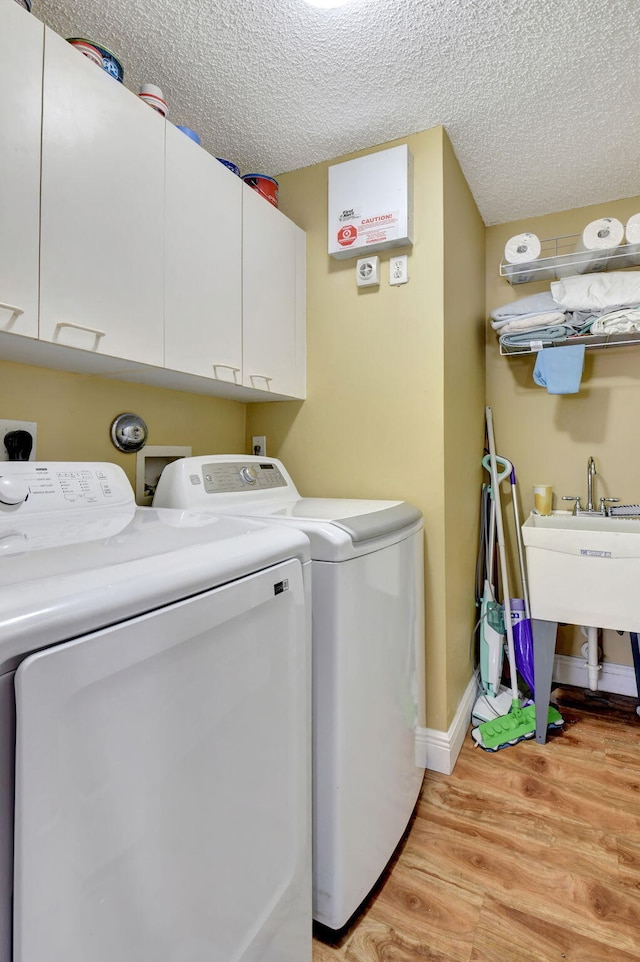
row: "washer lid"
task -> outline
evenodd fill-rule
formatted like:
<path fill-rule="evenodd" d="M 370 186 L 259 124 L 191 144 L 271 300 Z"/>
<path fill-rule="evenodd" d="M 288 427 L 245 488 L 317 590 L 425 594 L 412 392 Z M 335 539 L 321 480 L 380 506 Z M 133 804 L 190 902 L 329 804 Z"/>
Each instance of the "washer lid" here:
<path fill-rule="evenodd" d="M 335 519 L 333 523 L 343 528 L 350 536 L 354 543 L 380 537 L 402 529 L 422 520 L 422 512 L 414 506 L 405 502 L 364 515 L 355 515 L 339 519 Z"/>
<path fill-rule="evenodd" d="M 40 520 L 28 519 L 0 523 L 0 588 L 67 576 L 75 577 L 79 592 L 87 574 L 100 569 L 105 580 L 111 577 L 109 571 L 132 562 L 147 563 L 150 572 L 140 585 L 132 585 L 131 590 L 144 595 L 148 583 L 162 566 L 172 566 L 174 554 L 205 547 L 217 581 L 230 579 L 219 574 L 225 559 L 244 557 L 240 574 L 250 573 L 265 564 L 265 547 L 272 535 L 272 548 L 267 550 L 267 565 L 298 556 L 304 561 L 304 550 L 287 535 L 284 542 L 282 529 L 267 526 L 261 519 L 244 519 L 204 512 L 167 509 L 137 508 L 139 509 L 95 512 L 89 517 L 73 512 Z"/>
<path fill-rule="evenodd" d="M 234 510 L 248 516 L 281 523 L 291 527 L 296 527 L 308 537 L 311 544 L 311 557 L 317 561 L 339 562 L 375 551 L 404 538 L 422 527 L 422 513 L 413 505 L 400 501 L 306 498 L 285 502 L 258 502 L 237 506 Z"/>
<path fill-rule="evenodd" d="M 412 505 L 401 501 L 385 501 L 373 500 L 305 498 L 286 506 L 287 516 L 293 518 L 328 521 L 344 530 L 355 544 L 384 536 L 416 523 L 422 519 L 422 512 Z M 265 510 L 264 517 L 283 513 L 282 504 L 279 509 Z"/>

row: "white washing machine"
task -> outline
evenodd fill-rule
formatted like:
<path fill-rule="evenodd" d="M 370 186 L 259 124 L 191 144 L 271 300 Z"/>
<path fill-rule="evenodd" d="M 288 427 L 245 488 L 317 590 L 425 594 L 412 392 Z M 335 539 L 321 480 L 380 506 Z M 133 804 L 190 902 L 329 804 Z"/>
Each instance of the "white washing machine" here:
<path fill-rule="evenodd" d="M 176 460 L 163 470 L 153 504 L 259 517 L 305 533 L 310 540 L 312 561 L 313 685 L 313 863 L 314 919 L 334 929 L 341 928 L 356 910 L 384 870 L 409 821 L 419 793 L 425 771 L 416 765 L 415 733 L 424 698 L 423 520 L 420 510 L 404 502 L 337 499 L 302 498 L 281 462 L 268 458 L 220 455 Z"/>
<path fill-rule="evenodd" d="M 110 464 L 16 462 L 0 464 L 0 962 L 298 962 L 311 959 L 310 688 L 309 544 L 301 532 L 202 512 L 136 508 L 131 487 L 120 467 Z"/>

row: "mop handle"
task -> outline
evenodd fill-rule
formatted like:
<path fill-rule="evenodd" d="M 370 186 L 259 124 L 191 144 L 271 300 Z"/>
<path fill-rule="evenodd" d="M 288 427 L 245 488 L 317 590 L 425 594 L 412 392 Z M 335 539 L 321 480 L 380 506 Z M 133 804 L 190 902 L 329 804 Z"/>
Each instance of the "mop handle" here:
<path fill-rule="evenodd" d="M 488 560 L 486 561 L 487 575 L 489 581 L 493 586 L 493 571 L 495 536 L 495 520 L 496 508 L 495 499 L 493 491 L 493 478 L 489 487 L 490 503 L 490 532 L 488 548 Z M 503 465 L 503 470 L 497 474 L 497 480 L 498 484 L 513 471 L 513 466 L 508 460 L 496 455 L 496 461 Z M 482 460 L 483 467 L 491 474 L 490 455 L 485 455 Z"/>
<path fill-rule="evenodd" d="M 503 466 L 502 472 L 497 473 L 497 482 L 500 483 L 508 476 L 514 473 L 514 469 L 512 464 L 509 460 L 496 454 L 495 458 L 496 462 Z M 490 459 L 491 461 L 490 455 L 485 455 L 482 460 L 482 464 L 487 471 L 491 472 Z"/>
<path fill-rule="evenodd" d="M 530 619 L 530 611 L 524 552 L 517 497 L 515 468 L 509 460 L 496 454 L 495 459 L 497 463 L 504 466 L 502 471 L 497 474 L 497 481 L 499 485 L 509 474 L 512 493 L 512 501 L 516 534 L 517 546 L 526 619 Z M 485 456 L 481 461 L 486 470 L 490 471 L 490 456 Z"/>
<path fill-rule="evenodd" d="M 498 476 L 496 464 L 495 442 L 491 407 L 487 406 L 486 411 L 487 432 L 488 436 L 492 484 L 496 505 L 496 519 L 497 539 L 503 590 L 503 602 L 505 627 L 507 638 L 507 650 L 511 679 L 511 691 L 513 702 L 518 703 L 517 671 L 515 657 L 515 648 L 511 618 L 511 608 L 503 524 L 502 517 Z"/>

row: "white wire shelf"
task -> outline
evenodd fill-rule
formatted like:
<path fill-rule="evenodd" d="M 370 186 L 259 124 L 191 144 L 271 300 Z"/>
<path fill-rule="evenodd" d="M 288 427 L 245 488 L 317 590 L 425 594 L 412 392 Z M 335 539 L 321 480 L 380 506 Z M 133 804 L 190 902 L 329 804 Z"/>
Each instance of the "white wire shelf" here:
<path fill-rule="evenodd" d="M 542 348 L 559 347 L 575 344 L 584 344 L 586 349 L 606 349 L 640 344 L 640 333 L 634 334 L 589 334 L 572 336 L 563 341 L 557 342 L 549 342 L 542 339 L 536 340 L 535 332 L 531 332 L 531 340 L 530 344 L 506 345 L 499 343 L 500 354 L 504 356 L 526 355 L 536 353 Z"/>
<path fill-rule="evenodd" d="M 627 244 L 606 250 L 592 251 L 584 251 L 576 250 L 582 238 L 581 233 L 545 239 L 541 241 L 541 256 L 534 260 L 519 264 L 509 264 L 503 258 L 500 264 L 500 276 L 505 277 L 511 285 L 515 285 L 544 280 L 557 280 L 572 274 L 600 272 L 640 266 L 640 244 Z"/>

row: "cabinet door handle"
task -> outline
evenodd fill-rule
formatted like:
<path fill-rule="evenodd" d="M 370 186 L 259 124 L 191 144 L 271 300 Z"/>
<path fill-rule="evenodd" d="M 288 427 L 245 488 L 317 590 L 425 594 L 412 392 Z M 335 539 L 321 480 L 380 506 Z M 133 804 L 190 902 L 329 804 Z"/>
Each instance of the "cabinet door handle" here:
<path fill-rule="evenodd" d="M 106 332 L 88 327 L 69 322 L 58 322 L 54 331 L 53 342 L 59 342 L 59 335 L 63 328 L 69 328 L 93 334 L 95 339 L 91 350 L 96 351 L 99 345 L 99 342 L 102 337 L 106 336 Z"/>
<path fill-rule="evenodd" d="M 19 307 L 0 302 L 0 308 L 11 312 L 8 320 L 4 328 L 6 330 L 12 327 L 18 317 L 24 313 L 23 309 L 19 308 Z"/>
<path fill-rule="evenodd" d="M 219 363 L 217 364 L 213 364 L 214 376 L 217 379 L 219 379 L 218 368 L 222 368 L 233 371 L 233 383 L 237 383 L 237 375 L 240 371 L 240 368 L 227 364 Z"/>
<path fill-rule="evenodd" d="M 253 388 L 256 386 L 254 382 L 256 380 L 262 380 L 267 382 L 266 390 L 270 390 L 270 383 L 274 378 L 264 375 L 254 374 L 256 375 L 250 375 L 250 380 Z"/>

